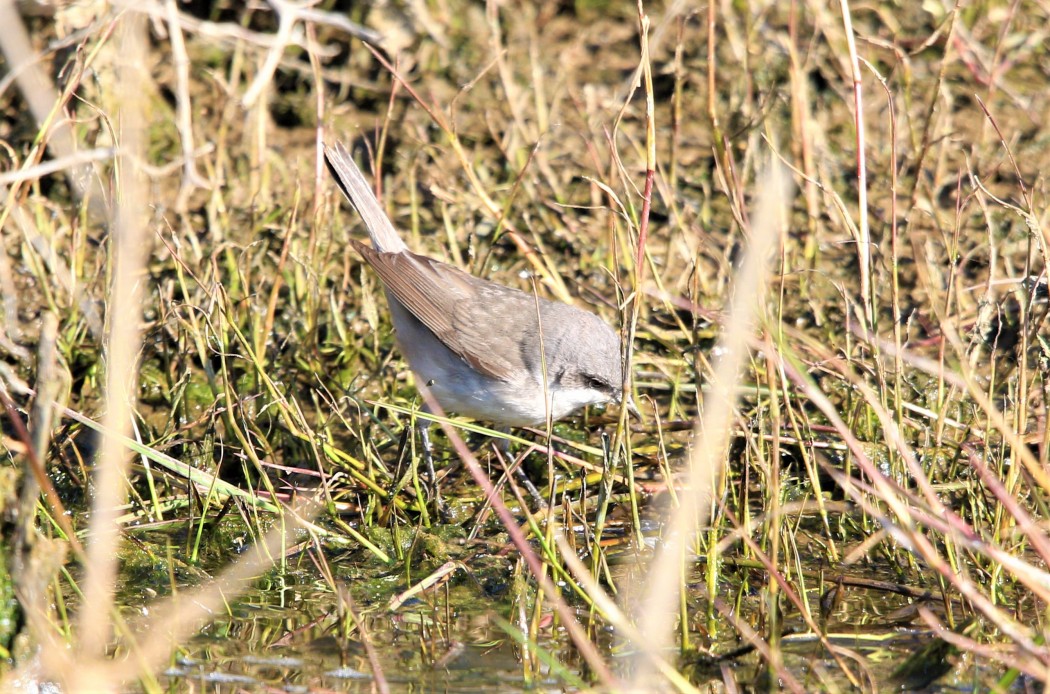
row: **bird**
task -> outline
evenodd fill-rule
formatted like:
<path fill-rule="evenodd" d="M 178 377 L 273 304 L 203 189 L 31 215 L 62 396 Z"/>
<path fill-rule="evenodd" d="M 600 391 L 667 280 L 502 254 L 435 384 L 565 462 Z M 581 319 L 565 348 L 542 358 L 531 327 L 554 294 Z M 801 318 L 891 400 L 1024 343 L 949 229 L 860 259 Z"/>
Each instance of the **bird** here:
<path fill-rule="evenodd" d="M 536 426 L 568 417 L 585 406 L 623 401 L 626 362 L 619 333 L 594 313 L 472 275 L 452 265 L 411 251 L 395 228 L 347 149 L 339 142 L 323 146 L 326 164 L 340 190 L 362 218 L 369 234 L 370 246 L 355 239 L 350 242 L 383 282 L 398 346 L 419 383 L 423 383 L 442 410 L 505 427 Z M 430 455 L 429 438 L 422 427 L 425 454 Z M 628 396 L 626 406 L 636 412 Z"/>

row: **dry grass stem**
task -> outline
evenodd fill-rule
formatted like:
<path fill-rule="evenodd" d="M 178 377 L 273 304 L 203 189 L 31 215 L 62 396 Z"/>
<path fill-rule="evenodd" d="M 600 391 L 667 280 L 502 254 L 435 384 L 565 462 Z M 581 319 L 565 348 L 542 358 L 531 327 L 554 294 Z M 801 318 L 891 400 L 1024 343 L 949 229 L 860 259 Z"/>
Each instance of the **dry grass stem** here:
<path fill-rule="evenodd" d="M 719 407 L 705 407 L 705 415 L 696 428 L 697 444 L 693 447 L 684 487 L 688 492 L 679 495 L 679 505 L 668 520 L 663 540 L 647 572 L 645 596 L 638 608 L 639 632 L 645 635 L 645 641 L 633 645 L 647 657 L 639 660 L 633 686 L 640 687 L 652 677 L 649 661 L 669 645 L 680 589 L 679 576 L 697 531 L 710 523 L 714 512 L 713 495 L 724 472 L 723 462 L 734 418 L 733 395 L 748 354 L 747 347 L 768 278 L 770 251 L 778 246 L 791 196 L 791 185 L 782 169 L 774 163 L 762 177 L 759 187 L 761 194 L 755 205 L 755 220 L 748 234 L 750 243 L 736 278 L 734 290 L 717 350 L 720 356 L 715 365 L 707 398 Z"/>

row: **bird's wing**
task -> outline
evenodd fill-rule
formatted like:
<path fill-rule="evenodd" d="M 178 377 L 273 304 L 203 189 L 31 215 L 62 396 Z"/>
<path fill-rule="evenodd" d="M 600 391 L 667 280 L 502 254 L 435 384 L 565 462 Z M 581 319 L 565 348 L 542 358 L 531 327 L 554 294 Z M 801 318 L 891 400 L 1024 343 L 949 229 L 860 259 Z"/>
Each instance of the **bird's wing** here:
<path fill-rule="evenodd" d="M 532 297 L 522 292 L 474 277 L 445 263 L 409 252 L 393 253 L 378 252 L 358 241 L 351 242 L 377 273 L 393 296 L 446 346 L 483 375 L 505 381 L 512 381 L 522 368 L 520 343 L 521 335 L 516 338 L 513 334 L 536 313 Z M 490 310 L 498 303 L 499 311 L 494 316 Z M 502 321 L 499 314 L 507 318 L 507 322 Z"/>

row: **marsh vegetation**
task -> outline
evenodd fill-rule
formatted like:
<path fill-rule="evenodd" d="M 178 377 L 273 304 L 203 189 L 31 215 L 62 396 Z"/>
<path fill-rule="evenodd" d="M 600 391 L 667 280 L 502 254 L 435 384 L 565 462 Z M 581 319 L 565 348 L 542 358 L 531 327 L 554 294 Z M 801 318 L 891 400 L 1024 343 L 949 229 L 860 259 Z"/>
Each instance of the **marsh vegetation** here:
<path fill-rule="evenodd" d="M 7 687 L 57 681 L 65 690 L 276 691 L 434 689 L 914 690 L 1042 690 L 1049 681 L 1050 441 L 1047 426 L 1047 171 L 1050 166 L 1050 6 L 1038 0 L 973 3 L 644 3 L 567 2 L 213 3 L 148 2 L 2 6 L 0 93 L 0 399 L 4 400 L 0 646 Z M 495 281 L 590 309 L 620 328 L 630 348 L 631 392 L 643 416 L 634 421 L 613 407 L 536 429 L 505 432 L 455 418 L 435 423 L 436 480 L 426 475 L 413 425 L 427 415 L 393 337 L 381 284 L 348 243 L 365 231 L 323 170 L 321 143 L 346 142 L 412 249 Z"/>

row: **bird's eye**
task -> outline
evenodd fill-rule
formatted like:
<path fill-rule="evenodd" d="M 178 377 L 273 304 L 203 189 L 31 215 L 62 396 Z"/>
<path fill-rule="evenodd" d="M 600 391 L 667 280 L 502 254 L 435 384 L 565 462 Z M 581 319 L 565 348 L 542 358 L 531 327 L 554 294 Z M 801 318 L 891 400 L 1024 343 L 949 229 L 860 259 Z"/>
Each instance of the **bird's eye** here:
<path fill-rule="evenodd" d="M 612 386 L 599 377 L 591 376 L 584 376 L 584 383 L 587 388 L 604 393 L 612 392 Z"/>

